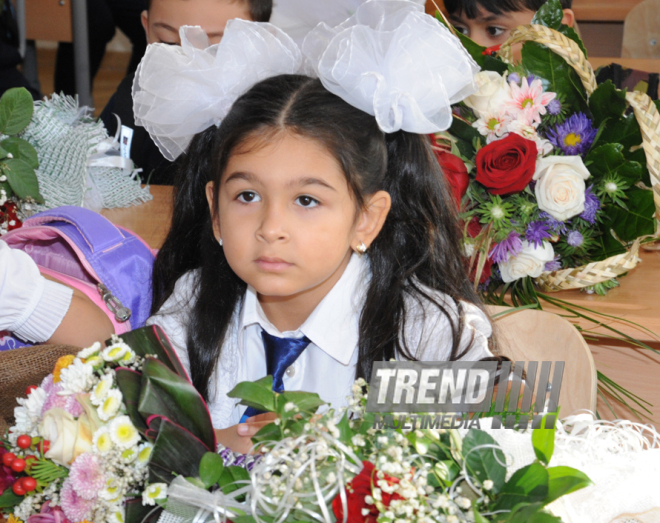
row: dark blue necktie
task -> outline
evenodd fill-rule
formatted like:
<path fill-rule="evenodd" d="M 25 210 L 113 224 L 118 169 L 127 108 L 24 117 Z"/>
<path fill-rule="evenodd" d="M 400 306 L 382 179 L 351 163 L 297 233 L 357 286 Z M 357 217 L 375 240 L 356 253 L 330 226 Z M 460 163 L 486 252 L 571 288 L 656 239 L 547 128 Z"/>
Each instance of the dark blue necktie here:
<path fill-rule="evenodd" d="M 300 338 L 281 338 L 273 336 L 262 330 L 261 334 L 265 350 L 267 369 L 267 375 L 273 375 L 273 391 L 278 392 L 284 391 L 283 377 L 286 369 L 292 365 L 309 344 L 310 340 L 306 337 Z M 241 423 L 245 422 L 248 418 L 264 412 L 252 407 L 248 407 L 241 419 Z"/>

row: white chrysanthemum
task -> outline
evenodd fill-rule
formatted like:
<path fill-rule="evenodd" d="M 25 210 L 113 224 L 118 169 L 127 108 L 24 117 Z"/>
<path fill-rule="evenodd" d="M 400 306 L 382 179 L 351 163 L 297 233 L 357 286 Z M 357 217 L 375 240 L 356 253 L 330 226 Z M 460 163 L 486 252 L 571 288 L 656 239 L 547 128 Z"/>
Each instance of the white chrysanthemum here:
<path fill-rule="evenodd" d="M 122 449 L 127 449 L 136 445 L 140 439 L 140 435 L 128 416 L 124 415 L 115 418 L 111 423 L 109 427 L 111 437 L 113 442 Z"/>
<path fill-rule="evenodd" d="M 125 512 L 123 506 L 112 507 L 108 509 L 109 515 L 107 519 L 108 523 L 125 523 Z"/>
<path fill-rule="evenodd" d="M 155 505 L 157 500 L 161 500 L 166 499 L 167 495 L 167 485 L 164 483 L 155 483 L 148 486 L 143 492 L 142 501 L 143 505 Z"/>
<path fill-rule="evenodd" d="M 132 351 L 129 346 L 122 342 L 117 342 L 112 344 L 103 350 L 101 354 L 104 360 L 110 362 L 118 362 L 124 358 L 128 353 Z"/>
<path fill-rule="evenodd" d="M 99 369 L 105 365 L 105 361 L 103 359 L 100 355 L 95 355 L 88 358 L 87 357 L 85 364 L 92 367 L 92 368 L 96 370 Z"/>
<path fill-rule="evenodd" d="M 138 447 L 138 451 L 137 462 L 138 467 L 142 467 L 147 465 L 149 461 L 153 447 L 152 443 L 145 442 Z"/>
<path fill-rule="evenodd" d="M 43 388 L 37 387 L 35 390 L 34 388 L 27 398 L 18 398 L 17 402 L 21 407 L 15 407 L 16 433 L 20 427 L 21 433 L 30 433 L 37 425 L 41 418 L 41 414 L 47 395 Z"/>
<path fill-rule="evenodd" d="M 87 359 L 98 354 L 101 349 L 101 342 L 94 342 L 91 346 L 80 351 L 77 355 L 78 358 L 83 359 Z"/>
<path fill-rule="evenodd" d="M 123 397 L 121 393 L 118 389 L 111 389 L 107 394 L 105 398 L 97 410 L 99 417 L 102 421 L 108 421 L 118 413 L 121 406 Z"/>
<path fill-rule="evenodd" d="M 120 482 L 115 478 L 109 478 L 106 482 L 106 487 L 99 492 L 99 497 L 111 503 L 120 503 L 122 496 L 122 486 Z"/>
<path fill-rule="evenodd" d="M 90 400 L 93 405 L 97 406 L 101 405 L 112 388 L 113 384 L 113 374 L 105 374 L 101 379 L 98 384 L 94 387 L 90 396 Z"/>
<path fill-rule="evenodd" d="M 137 447 L 131 447 L 131 448 L 124 450 L 121 454 L 121 461 L 127 464 L 133 463 L 138 457 L 139 452 Z"/>
<path fill-rule="evenodd" d="M 122 365 L 128 365 L 134 363 L 136 360 L 136 356 L 135 352 L 131 349 L 129 348 L 125 353 L 123 357 L 116 363 L 118 363 Z"/>
<path fill-rule="evenodd" d="M 96 431 L 93 437 L 93 445 L 95 452 L 100 454 L 104 454 L 108 452 L 113 449 L 114 445 L 110 432 L 108 427 L 102 427 Z"/>
<path fill-rule="evenodd" d="M 75 358 L 72 364 L 61 370 L 60 377 L 62 389 L 61 395 L 70 395 L 80 393 L 88 392 L 94 384 L 94 371 L 92 366 L 83 363 L 80 358 Z"/>

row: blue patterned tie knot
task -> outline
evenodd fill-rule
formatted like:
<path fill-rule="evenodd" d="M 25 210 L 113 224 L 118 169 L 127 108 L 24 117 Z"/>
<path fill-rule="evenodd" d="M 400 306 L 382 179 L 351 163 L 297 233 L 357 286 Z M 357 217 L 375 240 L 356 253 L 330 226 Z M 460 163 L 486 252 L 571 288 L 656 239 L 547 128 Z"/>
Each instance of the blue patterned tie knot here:
<path fill-rule="evenodd" d="M 287 368 L 291 366 L 308 346 L 310 341 L 307 337 L 299 338 L 281 338 L 271 335 L 264 330 L 261 333 L 264 345 L 267 365 L 267 375 L 273 375 L 273 391 L 278 392 L 284 392 L 283 376 Z M 252 407 L 248 407 L 241 419 L 241 424 L 248 418 L 263 412 Z"/>

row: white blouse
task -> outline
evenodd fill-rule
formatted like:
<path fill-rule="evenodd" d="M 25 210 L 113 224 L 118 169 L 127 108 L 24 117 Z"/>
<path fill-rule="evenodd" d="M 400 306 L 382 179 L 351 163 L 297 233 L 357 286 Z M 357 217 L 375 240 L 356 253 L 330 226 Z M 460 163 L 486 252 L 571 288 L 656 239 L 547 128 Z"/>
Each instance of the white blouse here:
<path fill-rule="evenodd" d="M 60 324 L 70 306 L 73 290 L 68 287 L 46 279 L 40 274 L 37 264 L 23 251 L 10 248 L 5 241 L 0 240 L 0 331 L 10 331 L 17 337 L 30 342 L 42 342 L 49 339 Z"/>
<path fill-rule="evenodd" d="M 283 377 L 285 390 L 300 390 L 318 393 L 323 400 L 335 407 L 345 406 L 354 381 L 358 354 L 359 318 L 369 281 L 368 257 L 354 254 L 340 279 L 301 326 L 295 331 L 279 332 L 266 317 L 258 301 L 256 291 L 248 286 L 244 299 L 235 312 L 230 329 L 222 348 L 214 382 L 211 387 L 209 407 L 215 428 L 224 428 L 239 423 L 245 407 L 225 395 L 239 382 L 257 380 L 267 375 L 266 359 L 261 334 L 262 329 L 275 336 L 299 338 L 306 336 L 312 341 Z M 448 319 L 434 306 L 409 298 L 406 309 L 408 315 L 405 334 L 407 345 L 418 360 L 433 361 L 444 361 L 449 358 L 452 344 L 451 328 Z M 197 272 L 192 270 L 177 281 L 174 291 L 157 314 L 148 319 L 146 324 L 158 324 L 165 331 L 185 368 L 190 369 L 186 346 L 189 308 L 194 304 Z M 461 302 L 465 321 L 459 350 L 469 349 L 463 360 L 478 360 L 492 355 L 488 347 L 488 339 L 492 333 L 491 325 L 485 314 L 473 304 Z M 441 292 L 427 289 L 451 313 L 456 314 L 456 305 Z"/>

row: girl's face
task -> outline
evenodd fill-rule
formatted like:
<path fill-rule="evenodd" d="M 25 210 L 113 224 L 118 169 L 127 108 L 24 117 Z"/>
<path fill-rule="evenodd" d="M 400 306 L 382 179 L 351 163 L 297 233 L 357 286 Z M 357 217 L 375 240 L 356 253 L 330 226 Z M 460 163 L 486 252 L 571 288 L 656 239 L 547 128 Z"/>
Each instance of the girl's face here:
<path fill-rule="evenodd" d="M 370 198 L 364 210 L 359 212 L 343 171 L 335 158 L 318 141 L 283 131 L 264 145 L 251 141 L 231 156 L 220 182 L 218 219 L 214 224 L 215 238 L 222 238 L 224 252 L 229 265 L 242 280 L 255 288 L 261 300 L 304 296 L 316 304 L 323 298 L 341 276 L 353 252 L 361 240 L 368 246 L 378 234 L 388 212 L 390 203 L 389 195 L 381 190 Z M 213 182 L 207 188 L 207 196 L 212 207 Z"/>

